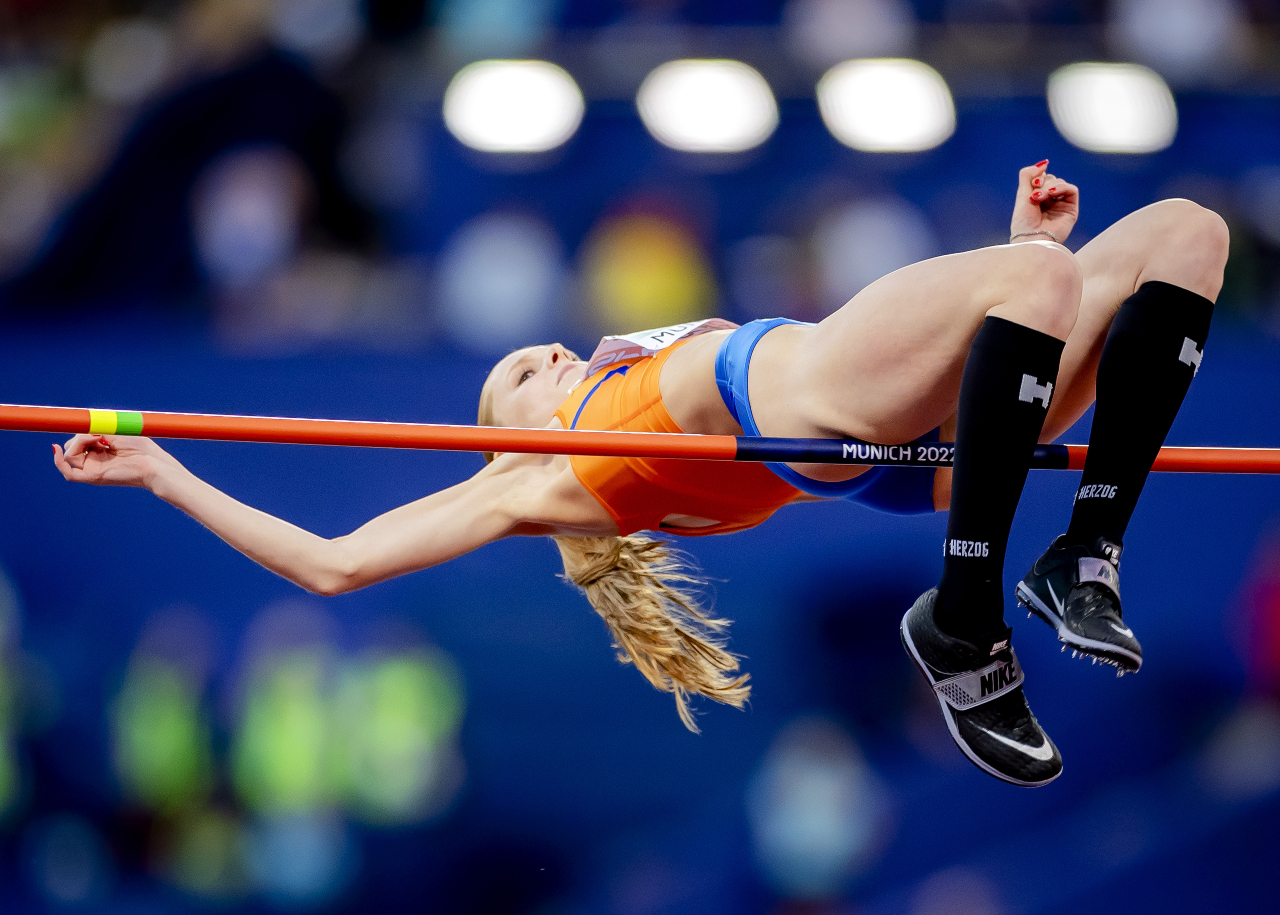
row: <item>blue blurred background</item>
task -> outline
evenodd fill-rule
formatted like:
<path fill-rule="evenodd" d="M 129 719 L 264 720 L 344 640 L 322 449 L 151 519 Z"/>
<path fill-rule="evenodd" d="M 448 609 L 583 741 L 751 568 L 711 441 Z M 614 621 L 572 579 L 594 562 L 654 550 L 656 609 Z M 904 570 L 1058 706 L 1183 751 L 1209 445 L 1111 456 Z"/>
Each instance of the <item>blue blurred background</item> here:
<path fill-rule="evenodd" d="M 557 575 L 556 550 L 545 540 L 506 541 L 442 567 L 332 600 L 311 597 L 259 568 L 147 493 L 68 486 L 54 471 L 44 436 L 0 433 L 8 469 L 0 497 L 0 912 L 413 911 L 448 913 L 1063 913 L 1104 906 L 1136 912 L 1271 910 L 1280 815 L 1280 479 L 1156 475 L 1131 526 L 1125 553 L 1126 611 L 1147 648 L 1142 675 L 1122 680 L 1064 657 L 1043 625 L 1016 623 L 1031 703 L 1065 755 L 1065 775 L 1043 790 L 1013 790 L 962 759 L 896 641 L 897 618 L 936 577 L 944 517 L 894 519 L 848 504 L 794 506 L 753 532 L 690 544 L 756 689 L 746 713 L 703 704 L 700 737 L 683 730 L 669 701 L 612 658 L 604 625 Z M 1169 443 L 1280 446 L 1280 3 L 1272 0 L 263 0 L 0 1 L 0 400 L 22 404 L 470 423 L 487 368 L 511 347 L 555 338 L 585 354 L 600 336 L 704 316 L 820 318 L 877 276 L 922 257 L 1003 241 L 1018 168 L 1041 159 L 1083 189 L 1074 249 L 1128 211 L 1166 196 L 1187 196 L 1222 213 L 1232 227 L 1232 254 L 1208 354 Z M 329 537 L 476 471 L 478 456 L 174 441 L 170 449 L 195 472 L 244 501 Z M 879 153 L 846 141 L 814 88 L 842 60 L 923 60 L 943 119 L 933 139 Z M 756 125 L 689 152 L 637 94 L 659 65 L 678 59 L 742 61 Z M 1045 93 L 1076 62 L 1140 63 L 1164 137 L 1090 143 Z M 537 97 L 487 115 L 468 109 L 461 76 L 479 60 L 553 61 L 507 86 L 559 85 L 558 123 L 532 139 L 501 132 L 543 110 Z M 1033 474 L 1010 543 L 1010 585 L 1067 521 L 1074 474 Z M 734 106 L 723 100 L 684 122 L 700 128 Z M 1141 107 L 1119 118 L 1120 133 L 1150 119 Z"/>

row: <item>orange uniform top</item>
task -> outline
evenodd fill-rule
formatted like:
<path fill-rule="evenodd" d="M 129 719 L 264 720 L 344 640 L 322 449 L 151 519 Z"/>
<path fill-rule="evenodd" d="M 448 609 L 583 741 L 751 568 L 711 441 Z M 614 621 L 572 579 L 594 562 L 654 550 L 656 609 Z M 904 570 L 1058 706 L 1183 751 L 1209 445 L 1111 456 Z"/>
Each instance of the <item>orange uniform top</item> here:
<path fill-rule="evenodd" d="M 622 535 L 642 530 L 662 530 L 688 536 L 728 533 L 756 526 L 801 494 L 761 463 L 588 456 L 571 456 L 571 465 L 577 478 L 615 520 Z M 683 432 L 667 412 L 659 388 L 659 376 L 666 359 L 685 341 L 680 341 L 649 356 L 610 366 L 585 379 L 555 413 L 565 429 L 675 433 Z M 678 527 L 661 528 L 661 520 L 671 513 L 717 520 L 717 525 L 696 528 Z"/>

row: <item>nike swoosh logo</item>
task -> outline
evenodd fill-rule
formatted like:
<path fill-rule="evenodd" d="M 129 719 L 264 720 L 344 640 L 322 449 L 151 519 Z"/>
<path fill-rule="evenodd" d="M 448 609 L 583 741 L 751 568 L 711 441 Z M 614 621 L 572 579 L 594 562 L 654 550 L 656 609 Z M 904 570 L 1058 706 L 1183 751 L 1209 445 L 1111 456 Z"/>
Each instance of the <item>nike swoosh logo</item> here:
<path fill-rule="evenodd" d="M 1132 638 L 1133 634 L 1132 630 L 1126 627 L 1121 627 L 1112 622 L 1110 622 L 1111 627 L 1117 632 L 1126 637 Z"/>
<path fill-rule="evenodd" d="M 1052 586 L 1051 582 L 1046 581 L 1046 584 L 1059 615 L 1061 617 L 1064 605 L 1062 600 L 1057 596 Z"/>
<path fill-rule="evenodd" d="M 1017 750 L 1034 759 L 1041 761 L 1049 761 L 1053 756 L 1053 748 L 1047 739 L 1040 747 L 1032 747 L 1015 741 L 984 728 L 978 726 L 978 730 L 987 734 L 996 740 L 1012 748 Z"/>

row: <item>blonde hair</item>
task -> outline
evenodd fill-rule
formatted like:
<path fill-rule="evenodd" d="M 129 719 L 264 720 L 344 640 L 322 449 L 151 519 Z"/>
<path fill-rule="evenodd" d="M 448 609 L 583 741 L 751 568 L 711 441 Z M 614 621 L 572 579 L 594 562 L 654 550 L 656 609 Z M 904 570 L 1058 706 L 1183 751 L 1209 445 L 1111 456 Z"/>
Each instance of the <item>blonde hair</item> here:
<path fill-rule="evenodd" d="M 693 592 L 703 582 L 691 574 L 687 563 L 664 541 L 636 535 L 608 537 L 553 537 L 564 565 L 563 578 L 579 588 L 610 631 L 619 662 L 633 664 L 656 689 L 673 694 L 679 717 L 689 730 L 699 733 L 688 698 L 698 694 L 741 709 L 750 696 L 749 675 L 739 672 L 738 657 L 725 649 L 723 638 L 731 621 L 704 614 Z M 479 401 L 478 425 L 494 426 L 493 390 L 487 379 Z M 493 453 L 484 453 L 486 462 L 493 461 Z"/>

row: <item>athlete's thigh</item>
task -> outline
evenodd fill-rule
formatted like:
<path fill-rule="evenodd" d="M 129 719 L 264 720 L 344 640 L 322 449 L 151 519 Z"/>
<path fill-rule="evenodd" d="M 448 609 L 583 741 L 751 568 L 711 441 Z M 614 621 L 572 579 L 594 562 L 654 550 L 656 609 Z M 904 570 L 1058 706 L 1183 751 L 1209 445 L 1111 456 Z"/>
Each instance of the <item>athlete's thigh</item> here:
<path fill-rule="evenodd" d="M 813 328 L 779 328 L 761 339 L 752 362 L 749 381 L 753 410 L 763 434 L 789 436 L 849 436 L 887 442 L 908 441 L 928 432 L 955 412 L 964 363 L 972 341 L 987 311 L 1009 297 L 1001 267 L 1006 248 L 986 248 L 927 260 L 895 271 L 866 287 L 840 309 Z"/>

